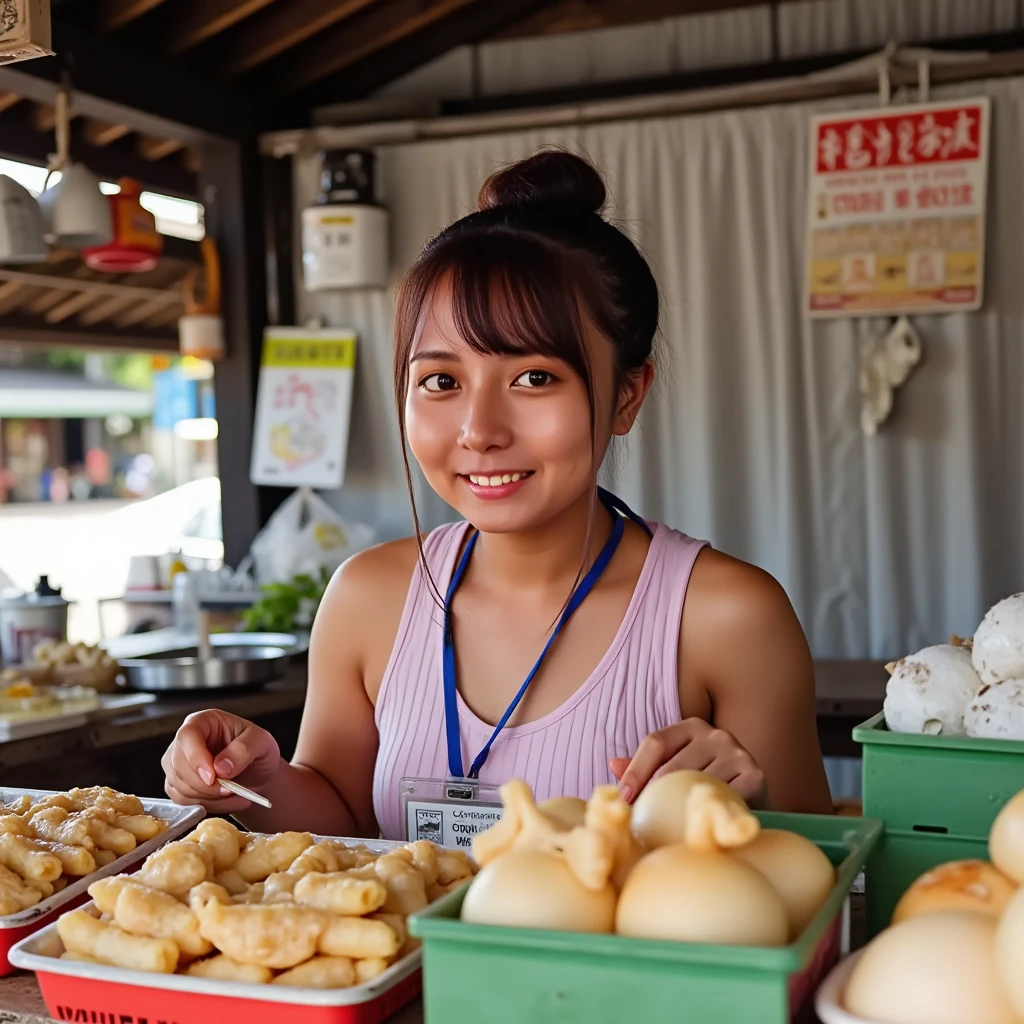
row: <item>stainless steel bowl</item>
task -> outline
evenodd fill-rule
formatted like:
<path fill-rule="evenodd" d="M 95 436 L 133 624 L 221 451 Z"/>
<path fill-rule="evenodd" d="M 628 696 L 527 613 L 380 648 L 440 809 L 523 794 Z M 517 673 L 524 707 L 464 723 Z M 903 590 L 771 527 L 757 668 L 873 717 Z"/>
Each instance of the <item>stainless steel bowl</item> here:
<path fill-rule="evenodd" d="M 267 645 L 217 646 L 211 659 L 204 662 L 200 659 L 196 648 L 176 650 L 133 659 L 124 659 L 119 662 L 131 688 L 146 692 L 163 692 L 234 688 L 259 685 L 278 679 L 284 674 L 289 662 L 289 652 L 285 648 Z"/>

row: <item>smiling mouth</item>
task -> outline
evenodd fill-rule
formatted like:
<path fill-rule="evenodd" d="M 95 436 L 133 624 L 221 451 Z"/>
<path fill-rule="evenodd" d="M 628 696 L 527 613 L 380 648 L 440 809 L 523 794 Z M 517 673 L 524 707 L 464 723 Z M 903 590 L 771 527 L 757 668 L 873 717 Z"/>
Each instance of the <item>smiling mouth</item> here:
<path fill-rule="evenodd" d="M 518 472 L 501 473 L 488 475 L 480 474 L 467 474 L 463 475 L 476 487 L 498 487 L 516 483 L 533 475 L 533 471 L 516 471 Z"/>

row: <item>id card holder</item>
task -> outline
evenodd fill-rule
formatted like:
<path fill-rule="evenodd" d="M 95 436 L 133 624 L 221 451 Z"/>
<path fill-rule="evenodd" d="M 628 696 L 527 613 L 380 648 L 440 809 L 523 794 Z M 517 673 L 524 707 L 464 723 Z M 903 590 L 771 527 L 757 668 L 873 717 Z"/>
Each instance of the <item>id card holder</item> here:
<path fill-rule="evenodd" d="M 405 841 L 428 841 L 442 847 L 469 850 L 474 836 L 484 831 L 502 818 L 503 810 L 497 786 L 483 784 L 474 779 L 423 779 L 406 777 L 400 780 L 400 801 Z"/>

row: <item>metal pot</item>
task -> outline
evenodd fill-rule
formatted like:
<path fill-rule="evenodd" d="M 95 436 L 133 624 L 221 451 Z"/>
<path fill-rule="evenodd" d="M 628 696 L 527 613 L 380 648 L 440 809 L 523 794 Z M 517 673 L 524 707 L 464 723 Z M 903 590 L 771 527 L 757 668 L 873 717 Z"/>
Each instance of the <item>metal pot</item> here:
<path fill-rule="evenodd" d="M 282 677 L 288 665 L 289 653 L 285 648 L 273 646 L 241 645 L 237 646 L 219 646 L 214 649 L 214 656 L 204 662 L 195 647 L 131 659 L 120 659 L 120 664 L 132 689 L 147 692 L 167 692 L 235 688 L 260 685 Z"/>
<path fill-rule="evenodd" d="M 35 645 L 45 640 L 62 641 L 66 637 L 69 602 L 50 586 L 47 577 L 42 577 L 35 592 L 24 594 L 16 594 L 0 597 L 0 662 L 7 665 L 15 665 L 30 662 Z"/>

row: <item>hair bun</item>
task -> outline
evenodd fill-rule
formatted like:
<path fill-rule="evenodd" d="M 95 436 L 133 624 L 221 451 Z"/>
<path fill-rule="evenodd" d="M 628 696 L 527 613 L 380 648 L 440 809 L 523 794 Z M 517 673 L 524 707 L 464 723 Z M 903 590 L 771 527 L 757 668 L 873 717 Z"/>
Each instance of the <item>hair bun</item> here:
<path fill-rule="evenodd" d="M 508 204 L 541 202 L 546 203 L 561 203 L 581 207 L 596 213 L 603 208 L 606 198 L 606 188 L 599 172 L 585 159 L 563 150 L 546 150 L 499 170 L 490 176 L 481 188 L 478 198 L 478 210 L 485 210 Z"/>

